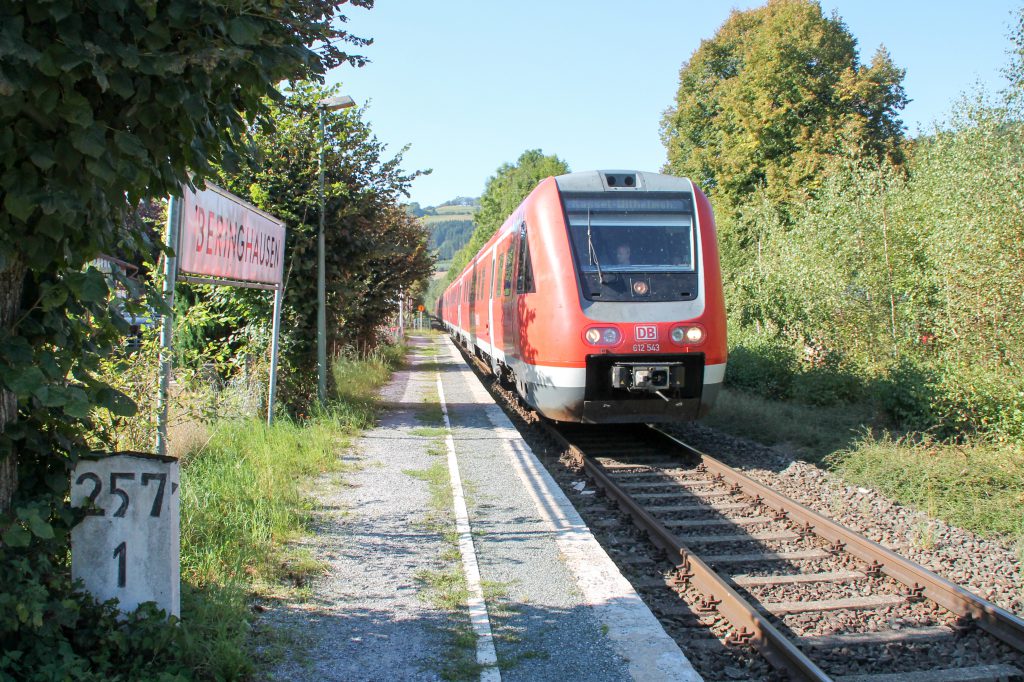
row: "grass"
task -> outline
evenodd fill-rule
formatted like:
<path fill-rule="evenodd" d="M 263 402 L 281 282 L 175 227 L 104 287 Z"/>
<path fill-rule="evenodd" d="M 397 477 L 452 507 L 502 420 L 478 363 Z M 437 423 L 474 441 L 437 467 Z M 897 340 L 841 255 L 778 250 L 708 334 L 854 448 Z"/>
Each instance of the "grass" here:
<path fill-rule="evenodd" d="M 1024 540 L 1024 448 L 1003 443 L 978 442 L 965 444 L 940 443 L 926 438 L 894 438 L 889 435 L 877 436 L 865 435 L 851 447 L 833 454 L 826 460 L 843 477 L 856 484 L 869 485 L 906 504 L 960 527 L 987 535 L 1002 535 Z M 923 528 L 919 533 L 921 543 L 927 544 L 931 530 Z"/>
<path fill-rule="evenodd" d="M 426 469 L 402 471 L 408 476 L 427 483 L 429 495 L 429 510 L 417 524 L 441 537 L 444 546 L 437 557 L 442 566 L 437 570 L 424 569 L 417 572 L 414 577 L 421 587 L 419 598 L 449 615 L 448 623 L 442 628 L 446 643 L 444 657 L 435 671 L 444 680 L 478 680 L 483 667 L 476 660 L 476 636 L 471 624 L 467 607 L 469 594 L 467 582 L 462 569 L 459 540 L 454 521 L 454 501 L 447 461 L 439 458 Z M 438 425 L 444 420 L 438 396 L 432 394 L 424 398 L 423 404 L 417 411 L 417 419 L 424 425 L 411 430 L 412 435 L 434 438 L 427 451 L 430 455 L 440 457 L 447 454 L 442 440 L 448 431 Z"/>
<path fill-rule="evenodd" d="M 182 462 L 182 576 L 194 585 L 227 584 L 245 575 L 250 583 L 277 582 L 293 570 L 293 558 L 282 548 L 305 530 L 312 505 L 303 487 L 304 479 L 342 467 L 338 454 L 347 445 L 354 430 L 339 413 L 327 412 L 303 423 L 280 418 L 270 427 L 256 419 L 219 424 L 205 448 L 189 454 Z"/>
<path fill-rule="evenodd" d="M 899 502 L 948 523 L 987 536 L 998 536 L 1015 543 L 1024 561 L 1024 447 L 1010 443 L 977 440 L 960 443 L 938 441 L 923 434 L 892 434 L 872 424 L 873 412 L 866 406 L 815 407 L 769 400 L 729 389 L 723 392 L 714 411 L 704 420 L 709 426 L 770 445 L 783 444 L 795 449 L 799 454 L 836 472 L 851 484 L 875 488 Z M 926 548 L 935 544 L 935 527 L 928 521 L 914 529 L 914 543 Z"/>
<path fill-rule="evenodd" d="M 449 622 L 442 630 L 447 638 L 444 658 L 436 672 L 445 680 L 467 680 L 478 679 L 482 668 L 476 661 L 476 636 L 471 626 L 467 606 L 469 593 L 466 579 L 462 569 L 458 538 L 453 518 L 453 497 L 447 463 L 440 459 L 424 470 L 404 470 L 405 475 L 427 482 L 430 496 L 430 510 L 418 524 L 441 536 L 445 545 L 438 557 L 443 566 L 437 570 L 424 569 L 417 572 L 414 577 L 421 587 L 420 598 L 434 607 L 449 614 Z"/>
<path fill-rule="evenodd" d="M 452 520 L 452 512 L 454 500 L 451 488 L 447 462 L 438 459 L 428 469 L 416 470 L 403 470 L 404 474 L 427 483 L 430 497 L 430 511 L 421 523 L 431 530 L 443 535 L 449 531 L 454 533 L 454 524 Z"/>
<path fill-rule="evenodd" d="M 304 596 L 308 579 L 325 568 L 307 551 L 295 548 L 291 543 L 308 532 L 315 505 L 308 493 L 311 480 L 322 473 L 352 469 L 338 457 L 360 431 L 374 423 L 376 389 L 386 381 L 403 356 L 400 348 L 366 358 L 342 357 L 332 367 L 338 395 L 327 408 L 302 421 L 280 418 L 269 428 L 262 420 L 250 419 L 217 422 L 209 426 L 209 440 L 189 450 L 181 459 L 181 571 L 183 586 L 182 620 L 192 633 L 196 652 L 189 657 L 199 679 L 243 679 L 253 673 L 253 637 L 259 636 L 259 650 L 272 659 L 281 646 L 275 646 L 273 637 L 287 637 L 287 633 L 251 632 L 249 602 L 253 595 Z"/>
<path fill-rule="evenodd" d="M 792 403 L 768 400 L 759 396 L 735 390 L 723 389 L 714 408 L 702 422 L 713 428 L 719 429 L 769 445 L 784 444 L 798 449 L 802 455 L 812 460 L 818 460 L 830 453 L 848 446 L 854 442 L 871 417 L 871 410 L 864 406 L 848 406 L 818 407 Z"/>
<path fill-rule="evenodd" d="M 446 428 L 436 427 L 418 427 L 411 430 L 410 434 L 418 437 L 435 438 L 440 437 L 442 438 L 446 436 L 447 432 Z"/>

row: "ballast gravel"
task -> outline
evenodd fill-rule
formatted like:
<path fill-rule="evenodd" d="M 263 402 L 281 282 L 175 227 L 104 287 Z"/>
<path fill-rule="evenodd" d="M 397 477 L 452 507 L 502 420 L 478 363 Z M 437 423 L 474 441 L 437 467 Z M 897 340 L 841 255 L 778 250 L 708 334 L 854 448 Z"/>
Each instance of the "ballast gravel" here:
<path fill-rule="evenodd" d="M 929 517 L 890 499 L 876 490 L 849 485 L 840 477 L 799 459 L 797 455 L 782 446 L 769 447 L 715 430 L 698 423 L 672 427 L 672 431 L 686 442 L 731 466 L 738 467 L 753 478 L 819 513 L 920 564 L 937 574 L 1020 616 L 1024 616 L 1024 568 L 1015 550 L 996 539 L 988 539 Z"/>

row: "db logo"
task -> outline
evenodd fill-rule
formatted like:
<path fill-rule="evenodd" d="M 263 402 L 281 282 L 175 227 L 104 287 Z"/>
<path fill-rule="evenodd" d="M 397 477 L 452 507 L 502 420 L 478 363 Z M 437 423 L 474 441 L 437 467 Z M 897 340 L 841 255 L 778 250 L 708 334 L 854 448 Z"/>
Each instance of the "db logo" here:
<path fill-rule="evenodd" d="M 635 327 L 635 341 L 656 341 L 658 337 L 656 325 L 639 325 Z"/>

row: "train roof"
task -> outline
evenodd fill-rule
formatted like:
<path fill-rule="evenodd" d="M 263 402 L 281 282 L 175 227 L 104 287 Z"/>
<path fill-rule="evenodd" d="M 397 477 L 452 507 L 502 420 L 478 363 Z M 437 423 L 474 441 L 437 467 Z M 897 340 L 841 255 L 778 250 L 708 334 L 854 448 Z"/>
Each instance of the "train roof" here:
<path fill-rule="evenodd" d="M 688 178 L 679 177 L 650 172 L 631 170 L 592 170 L 561 175 L 554 178 L 561 192 L 652 191 L 670 191 L 675 192 L 692 190 L 692 184 Z"/>

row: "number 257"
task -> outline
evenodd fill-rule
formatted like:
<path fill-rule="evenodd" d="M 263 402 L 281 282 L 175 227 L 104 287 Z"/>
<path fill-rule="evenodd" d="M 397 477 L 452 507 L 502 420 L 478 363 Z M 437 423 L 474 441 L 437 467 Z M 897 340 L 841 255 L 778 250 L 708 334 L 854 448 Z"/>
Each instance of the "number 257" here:
<path fill-rule="evenodd" d="M 118 518 L 124 517 L 131 502 L 128 492 L 119 485 L 122 481 L 136 481 L 136 474 L 132 472 L 116 472 L 110 474 L 109 479 L 110 494 L 119 498 L 120 504 L 111 516 Z M 160 517 L 167 480 L 167 473 L 141 473 L 141 485 L 147 487 L 152 482 L 156 482 L 156 489 L 150 513 L 150 517 Z M 92 484 L 92 489 L 87 496 L 88 501 L 95 507 L 89 511 L 90 515 L 104 516 L 107 511 L 96 506 L 97 497 L 102 493 L 103 483 L 98 474 L 87 472 L 80 475 L 75 481 L 76 485 Z"/>

